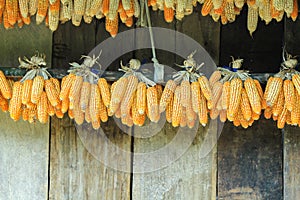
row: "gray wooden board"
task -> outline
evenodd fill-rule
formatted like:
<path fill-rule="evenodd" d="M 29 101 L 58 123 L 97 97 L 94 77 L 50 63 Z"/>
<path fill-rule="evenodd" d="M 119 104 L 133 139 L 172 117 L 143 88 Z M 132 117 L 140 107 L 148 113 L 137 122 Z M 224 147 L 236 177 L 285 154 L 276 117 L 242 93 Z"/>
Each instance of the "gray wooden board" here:
<path fill-rule="evenodd" d="M 49 199 L 59 199 L 63 200 L 76 199 L 80 200 L 83 199 L 116 199 L 130 199 L 130 173 L 124 173 L 113 169 L 99 161 L 99 157 L 103 160 L 112 160 L 121 164 L 126 163 L 130 169 L 131 156 L 124 158 L 117 155 L 109 153 L 106 146 L 101 146 L 100 142 L 102 138 L 90 132 L 84 132 L 82 126 L 76 131 L 73 121 L 66 116 L 62 119 L 53 118 L 51 125 L 51 139 L 50 172 L 50 190 Z M 109 122 L 102 124 L 103 129 L 108 139 L 123 150 L 130 152 L 131 142 L 130 137 L 122 132 L 117 126 L 114 126 L 114 121 L 109 119 Z"/>
<path fill-rule="evenodd" d="M 30 25 L 25 25 L 21 28 L 16 27 L 12 29 L 6 30 L 1 24 L 0 29 L 1 36 L 0 39 L 0 47 L 1 45 L 0 53 L 1 57 L 0 62 L 0 67 L 18 67 L 19 63 L 18 58 L 21 57 L 26 56 L 30 58 L 33 55 L 38 51 L 40 53 L 44 53 L 46 56 L 46 60 L 48 64 L 47 66 L 51 68 L 51 53 L 52 33 L 50 29 L 43 24 L 39 25 L 36 25 L 33 19 Z"/>
<path fill-rule="evenodd" d="M 173 128 L 169 123 L 163 124 L 154 125 L 147 128 L 134 128 L 134 149 L 132 195 L 132 199 L 216 199 L 216 172 L 217 168 L 216 163 L 216 147 L 213 143 L 217 138 L 213 137 L 208 140 L 206 136 L 218 136 L 209 133 L 208 128 L 200 128 L 194 132 L 189 129 L 183 129 L 184 134 L 186 134 L 186 138 L 176 144 L 176 138 L 180 135 L 177 128 Z M 189 19 L 189 23 L 195 24 L 192 29 L 195 34 L 192 34 L 189 26 L 180 25 L 179 32 L 186 33 L 202 45 L 209 39 L 216 42 L 212 44 L 213 51 L 217 52 L 219 49 L 218 45 L 219 37 L 219 25 L 213 23 L 207 20 L 201 18 L 201 22 L 197 23 L 198 19 L 198 13 L 194 13 Z M 163 12 L 152 13 L 151 20 L 155 26 L 176 30 L 178 22 L 174 22 L 170 24 L 166 23 L 163 18 Z M 178 150 L 192 137 L 193 133 L 197 134 L 191 144 L 184 153 L 171 163 L 165 161 L 169 159 L 176 158 L 178 152 L 171 148 L 168 149 L 169 145 L 177 144 Z M 170 54 L 163 52 L 157 56 L 161 63 L 174 67 L 174 64 L 177 60 L 178 55 Z M 176 48 L 191 48 L 189 47 L 177 46 L 178 39 L 175 33 L 174 43 L 168 43 L 170 50 L 176 51 Z M 153 58 L 150 50 L 146 51 L 140 50 L 136 54 L 137 56 Z M 207 28 L 214 29 L 215 33 L 209 37 L 201 34 Z M 209 150 L 205 155 L 202 155 L 204 146 L 208 145 L 206 141 L 210 141 Z M 144 39 L 137 37 L 136 42 L 149 42 Z M 218 60 L 218 53 L 215 53 L 214 59 Z M 155 40 L 161 35 L 154 35 Z M 136 173 L 144 170 L 148 172 L 143 173 Z M 141 158 L 140 155 L 144 155 L 145 159 Z M 161 153 L 156 156 L 155 152 Z M 211 129 L 216 128 L 212 125 Z M 166 152 L 163 148 L 167 148 Z"/>
<path fill-rule="evenodd" d="M 283 189 L 282 180 L 282 154 L 283 156 L 282 147 L 282 138 L 281 131 L 276 127 L 276 123 L 270 120 L 261 119 L 257 122 L 254 122 L 253 126 L 247 129 L 243 129 L 242 127 L 235 127 L 230 123 L 226 123 L 221 134 L 221 136 L 218 142 L 218 198 L 221 199 L 270 199 L 275 200 L 283 198 L 282 193 Z"/>
<path fill-rule="evenodd" d="M 300 160 L 299 156 L 300 150 L 300 132 L 299 127 L 296 127 L 286 126 L 284 130 L 284 161 L 283 172 L 284 178 L 284 199 L 288 200 L 293 199 L 299 199 L 300 195 Z"/>
<path fill-rule="evenodd" d="M 49 124 L 41 124 L 37 122 L 34 124 L 30 124 L 21 120 L 17 122 L 15 122 L 10 118 L 8 113 L 0 112 L 0 191 L 0 199 L 15 200 L 15 199 L 26 200 L 28 199 L 39 200 L 47 199 L 48 193 L 48 166 L 49 144 Z"/>
<path fill-rule="evenodd" d="M 284 129 L 284 144 L 283 148 L 284 154 L 284 167 L 283 171 L 284 179 L 284 199 L 288 200 L 293 199 L 300 199 L 300 190 L 299 186 L 300 180 L 299 174 L 300 168 L 300 161 L 299 157 L 300 147 L 300 128 L 296 127 L 286 126 Z M 289 53 L 293 55 L 300 55 L 300 49 L 298 44 L 300 41 L 300 32 L 299 30 L 300 26 L 300 22 L 299 18 L 294 22 L 289 19 L 285 19 L 285 40 L 286 48 Z"/>

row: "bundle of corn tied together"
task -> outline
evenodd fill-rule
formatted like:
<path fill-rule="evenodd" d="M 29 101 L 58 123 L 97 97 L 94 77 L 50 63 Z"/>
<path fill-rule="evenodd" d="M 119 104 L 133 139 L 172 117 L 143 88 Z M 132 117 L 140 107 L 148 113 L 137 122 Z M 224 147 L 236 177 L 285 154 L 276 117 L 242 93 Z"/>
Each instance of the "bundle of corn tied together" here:
<path fill-rule="evenodd" d="M 2 23 L 6 29 L 11 28 L 16 24 L 21 27 L 25 24 L 30 24 L 32 19 L 31 16 L 35 16 L 35 20 L 38 25 L 43 22 L 53 31 L 55 31 L 60 23 L 64 23 L 71 20 L 74 26 L 80 26 L 82 19 L 87 23 L 91 23 L 94 17 L 98 19 L 106 18 L 106 29 L 113 37 L 117 34 L 119 18 L 126 26 L 130 27 L 133 25 L 134 17 L 139 17 L 140 11 L 139 0 L 65 0 L 7 0 L 9 1 L 1 0 L 0 3 L 0 23 Z"/>
<path fill-rule="evenodd" d="M 18 121 L 22 117 L 24 121 L 28 121 L 31 123 L 37 121 L 37 120 L 42 123 L 47 123 L 49 116 L 60 115 L 59 111 L 61 103 L 59 99 L 60 85 L 59 81 L 51 76 L 46 67 L 45 56 L 37 54 L 37 55 L 32 56 L 30 60 L 24 57 L 23 61 L 20 57 L 19 59 L 20 64 L 19 67 L 29 70 L 21 80 L 14 82 L 12 92 L 12 97 L 9 103 L 9 110 L 10 116 L 13 120 Z"/>
<path fill-rule="evenodd" d="M 111 100 L 109 108 L 109 115 L 121 118 L 121 122 L 125 125 L 130 127 L 134 125 L 141 126 L 145 123 L 147 116 L 151 122 L 158 122 L 160 118 L 159 107 L 159 102 L 162 92 L 162 86 L 157 84 L 151 80 L 145 77 L 142 73 L 138 71 L 140 69 L 141 65 L 140 61 L 136 59 L 131 59 L 128 64 L 128 66 L 123 66 L 121 61 L 121 69 L 118 69 L 126 73 L 117 81 L 112 84 L 111 91 Z"/>
<path fill-rule="evenodd" d="M 7 79 L 5 75 L 1 70 L 0 72 L 0 108 L 3 112 L 7 112 L 9 108 L 9 99 L 11 99 L 12 95 L 12 90 L 13 80 L 11 79 Z"/>
<path fill-rule="evenodd" d="M 284 128 L 285 124 L 291 125 L 298 126 L 300 125 L 300 76 L 299 72 L 294 69 L 298 63 L 296 59 L 289 55 L 287 57 L 281 65 L 281 71 L 274 75 L 274 76 L 269 78 L 265 89 L 264 98 L 267 104 L 267 107 L 264 113 L 265 118 L 269 119 L 272 117 L 274 121 L 277 121 L 277 127 L 281 129 Z"/>
<path fill-rule="evenodd" d="M 208 122 L 208 112 L 212 107 L 212 94 L 210 85 L 208 80 L 205 75 L 199 72 L 200 68 L 205 64 L 203 63 L 198 66 L 193 57 L 195 53 L 194 51 L 193 53 L 189 55 L 182 65 L 178 65 L 185 70 L 183 70 L 178 72 L 173 76 L 174 80 L 170 80 L 167 82 L 161 97 L 159 105 L 159 110 L 161 113 L 165 111 L 167 121 L 172 124 L 173 127 L 183 127 L 187 126 L 190 128 L 194 127 L 198 115 L 199 121 L 202 126 L 206 126 Z"/>
<path fill-rule="evenodd" d="M 258 80 L 252 79 L 247 71 L 240 69 L 242 65 L 242 59 L 233 60 L 230 65 L 231 69 L 220 68 L 212 74 L 209 80 L 212 88 L 213 102 L 213 106 L 210 112 L 210 117 L 213 119 L 217 118 L 219 115 L 220 121 L 224 122 L 227 120 L 232 121 L 235 126 L 242 126 L 243 128 L 247 128 L 252 125 L 254 121 L 260 119 L 261 110 L 265 108 L 266 104 L 263 98 L 263 91 L 260 84 Z"/>
<path fill-rule="evenodd" d="M 68 70 L 69 74 L 62 79 L 61 87 L 61 91 L 59 97 L 62 102 L 62 113 L 68 112 L 69 117 L 74 120 L 79 125 L 83 124 L 84 122 L 91 123 L 94 129 L 99 129 L 102 122 L 106 122 L 108 119 L 108 115 L 107 111 L 110 100 L 110 87 L 106 80 L 106 79 L 97 77 L 101 70 L 98 70 L 93 66 L 100 65 L 97 60 L 99 59 L 101 53 L 96 57 L 84 56 L 81 58 L 85 58 L 83 64 L 73 63 L 69 63 L 72 67 Z"/>

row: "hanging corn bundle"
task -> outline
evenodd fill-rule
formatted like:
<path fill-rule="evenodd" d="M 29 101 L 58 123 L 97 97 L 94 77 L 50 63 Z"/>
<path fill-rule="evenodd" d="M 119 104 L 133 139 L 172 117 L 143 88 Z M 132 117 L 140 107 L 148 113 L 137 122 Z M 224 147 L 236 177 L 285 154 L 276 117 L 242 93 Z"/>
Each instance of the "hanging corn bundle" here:
<path fill-rule="evenodd" d="M 7 79 L 2 71 L 0 71 L 0 108 L 3 112 L 7 112 L 9 107 L 9 105 L 8 100 L 12 98 L 12 87 L 10 83 L 11 79 L 9 80 Z"/>
<path fill-rule="evenodd" d="M 296 65 L 298 64 L 297 60 L 290 55 L 287 54 L 287 58 L 283 57 L 284 62 L 281 64 L 281 68 L 280 72 L 269 78 L 265 89 L 264 98 L 267 104 L 267 107 L 264 113 L 265 118 L 270 119 L 271 117 L 275 121 L 277 121 L 277 127 L 281 129 L 284 128 L 285 124 L 291 125 L 295 126 L 300 125 L 300 112 L 299 108 L 300 102 L 300 76 L 299 72 L 295 70 Z"/>
<path fill-rule="evenodd" d="M 192 52 L 187 58 L 184 62 L 182 66 L 178 65 L 180 67 L 184 69 L 184 70 L 177 72 L 173 77 L 174 79 L 167 82 L 162 94 L 159 105 L 159 110 L 161 113 L 165 111 L 167 121 L 175 127 L 184 127 L 188 126 L 190 128 L 194 127 L 198 115 L 199 121 L 202 126 L 206 126 L 208 122 L 208 111 L 211 107 L 212 103 L 212 95 L 208 80 L 205 75 L 199 72 L 200 68 L 205 64 L 203 63 L 197 66 L 197 64 L 193 57 L 196 52 Z"/>
<path fill-rule="evenodd" d="M 233 60 L 230 65 L 229 69 L 224 68 L 220 68 L 212 74 L 209 80 L 210 84 L 212 88 L 212 108 L 210 111 L 210 117 L 213 119 L 219 117 L 222 122 L 224 122 L 227 120 L 232 121 L 235 126 L 239 126 L 241 125 L 244 129 L 252 125 L 254 121 L 260 119 L 261 110 L 265 108 L 266 105 L 263 99 L 263 92 L 260 83 L 256 80 L 252 79 L 247 71 L 240 69 L 242 65 L 242 59 Z"/>
<path fill-rule="evenodd" d="M 70 63 L 71 66 L 69 71 L 69 75 L 63 78 L 61 85 L 61 91 L 59 97 L 62 102 L 61 108 L 61 112 L 64 113 L 68 112 L 69 117 L 73 119 L 74 118 L 75 122 L 79 125 L 83 124 L 84 122 L 91 123 L 94 129 L 99 129 L 102 122 L 106 122 L 108 119 L 107 109 L 110 98 L 110 92 L 109 85 L 104 78 L 99 78 L 96 72 L 97 70 L 92 68 L 96 65 L 100 65 L 97 60 L 99 59 L 100 55 L 96 57 L 82 56 L 84 60 L 82 64 L 75 63 Z"/>
<path fill-rule="evenodd" d="M 130 127 L 133 125 L 142 126 L 145 122 L 147 116 L 151 122 L 158 122 L 160 118 L 159 107 L 159 102 L 162 91 L 162 88 L 154 82 L 147 78 L 140 72 L 138 72 L 141 65 L 140 61 L 135 59 L 131 59 L 128 66 L 123 66 L 121 61 L 121 69 L 118 69 L 126 73 L 117 81 L 112 84 L 111 91 L 111 98 L 109 106 L 109 116 L 114 116 L 121 119 L 122 123 Z"/>
<path fill-rule="evenodd" d="M 9 103 L 9 110 L 10 116 L 13 120 L 18 121 L 22 117 L 24 121 L 28 121 L 31 123 L 37 121 L 37 120 L 42 123 L 47 123 L 49 116 L 53 116 L 55 114 L 55 110 L 58 109 L 61 103 L 59 99 L 59 95 L 60 87 L 59 81 L 51 76 L 46 67 L 45 56 L 40 54 L 32 56 L 30 60 L 24 57 L 23 61 L 20 57 L 19 60 L 20 64 L 19 67 L 29 70 L 21 80 L 14 82 L 13 86 L 12 97 Z"/>

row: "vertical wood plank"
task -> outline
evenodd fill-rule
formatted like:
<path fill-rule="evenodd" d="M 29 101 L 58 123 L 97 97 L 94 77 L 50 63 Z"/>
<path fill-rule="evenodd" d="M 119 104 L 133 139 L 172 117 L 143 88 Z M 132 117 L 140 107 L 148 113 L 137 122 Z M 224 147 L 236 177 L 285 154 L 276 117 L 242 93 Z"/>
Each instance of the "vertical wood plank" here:
<path fill-rule="evenodd" d="M 118 128 L 112 119 L 107 123 L 100 124 L 107 137 L 107 139 L 125 151 L 129 152 L 129 156 L 121 158 L 119 154 L 111 155 L 106 147 L 99 144 L 100 140 L 94 135 L 86 135 L 83 138 L 83 133 L 79 136 L 78 130 L 76 131 L 73 121 L 66 116 L 62 120 L 54 118 L 51 124 L 50 185 L 50 199 L 130 199 L 130 173 L 119 172 L 100 162 L 97 158 L 102 158 L 108 160 L 112 160 L 116 159 L 117 164 L 123 164 L 130 172 L 131 162 L 131 138 L 125 134 Z M 71 27 L 70 24 L 62 25 L 61 29 L 54 36 L 54 41 L 58 41 L 55 45 L 62 48 L 66 56 L 62 58 L 58 54 L 53 57 L 55 63 L 62 63 L 57 66 L 64 68 L 62 64 L 79 59 L 82 54 L 87 55 L 95 46 L 100 41 L 98 33 L 100 27 L 96 22 L 90 25 L 83 24 L 81 27 Z M 99 63 L 103 64 L 100 57 Z M 74 32 L 78 33 L 75 36 Z"/>
<path fill-rule="evenodd" d="M 15 122 L 10 118 L 8 113 L 0 112 L 0 191 L 0 199 L 6 199 L 10 200 L 21 199 L 37 199 L 46 200 L 48 195 L 48 168 L 49 138 L 49 124 L 41 124 L 37 122 L 36 124 L 30 124 L 21 120 L 17 122 Z"/>
<path fill-rule="evenodd" d="M 94 157 L 95 153 L 98 153 L 97 158 L 124 160 L 130 165 L 131 159 L 130 157 L 124 158 L 118 158 L 117 155 L 111 155 L 106 148 L 100 146 L 98 138 L 93 135 L 87 135 L 87 137 L 92 137 L 93 141 L 88 140 L 81 140 L 75 128 L 73 120 L 70 120 L 67 116 L 62 119 L 53 118 L 51 125 L 51 141 L 50 174 L 50 193 L 49 198 L 54 200 L 59 199 L 63 200 L 74 199 L 117 199 L 130 199 L 130 173 L 125 173 L 117 171 L 106 166 Z M 102 126 L 108 139 L 123 149 L 130 152 L 131 142 L 130 137 L 123 133 L 115 125 L 113 120 L 111 120 Z M 89 145 L 93 146 L 95 150 L 99 147 L 99 151 L 94 151 L 92 155 L 90 152 L 91 146 L 87 149 L 83 142 L 87 141 L 90 141 Z"/>
<path fill-rule="evenodd" d="M 10 118 L 8 113 L 1 112 L 0 117 L 0 199 L 47 199 L 48 193 L 48 173 L 49 139 L 49 123 L 45 124 L 41 124 L 37 122 L 34 124 L 30 124 L 21 120 L 15 122 Z M 51 66 L 51 55 L 52 33 L 45 25 L 37 26 L 34 22 L 29 26 L 25 26 L 20 29 L 17 28 L 9 30 L 5 30 L 2 25 L 0 28 L 0 44 L 1 48 L 0 53 L 0 65 L 4 67 L 16 67 L 19 65 L 18 58 L 25 56 L 30 57 L 37 51 L 44 53 L 47 57 L 46 61 L 49 67 Z"/>
<path fill-rule="evenodd" d="M 203 158 L 199 155 L 203 147 L 205 139 L 209 133 L 207 128 L 199 127 L 194 140 L 181 157 L 168 165 L 155 171 L 143 173 L 134 173 L 140 170 L 140 167 L 135 164 L 140 153 L 148 153 L 157 151 L 172 143 L 177 134 L 178 128 L 173 128 L 170 124 L 166 123 L 160 131 L 154 130 L 154 127 L 147 130 L 134 129 L 134 158 L 132 195 L 133 199 L 216 199 L 216 147 L 211 143 L 212 150 Z M 163 12 L 153 13 L 151 19 L 156 26 L 177 30 L 190 36 L 202 45 L 210 46 L 211 52 L 215 52 L 213 58 L 218 60 L 219 42 L 219 25 L 210 21 L 203 17 L 198 17 L 197 11 L 187 18 L 185 23 L 179 22 L 168 24 L 163 21 Z M 165 52 L 161 52 L 159 56 L 164 59 L 158 59 L 163 63 L 173 67 L 175 62 L 180 64 L 178 57 L 173 54 L 169 55 Z M 152 157 L 147 158 L 146 166 L 156 166 L 162 163 L 166 159 L 165 154 L 161 154 L 155 159 Z M 177 48 L 185 48 L 190 49 L 190 52 L 195 51 L 191 47 L 181 46 L 184 43 L 177 44 L 178 38 L 175 38 L 175 45 L 169 44 L 170 48 L 174 50 Z M 190 129 L 186 128 L 184 133 L 187 134 L 186 138 L 191 137 Z M 139 53 L 139 55 L 147 55 L 151 58 L 151 51 L 144 53 Z M 148 138 L 139 138 L 140 135 L 148 135 L 153 135 Z M 214 33 L 209 36 L 205 32 L 210 29 Z M 180 141 L 177 147 L 180 148 L 184 141 Z M 170 151 L 168 155 L 171 157 L 176 156 Z M 138 38 L 136 42 L 141 42 Z M 154 37 L 160 37 L 155 34 Z"/>
<path fill-rule="evenodd" d="M 64 24 L 60 24 L 58 28 L 53 35 L 53 44 L 52 46 L 53 50 L 52 64 L 54 68 L 69 69 L 69 62 L 79 62 L 81 63 L 80 59 L 82 55 L 87 55 L 94 48 L 95 42 L 96 21 L 94 20 L 89 24 L 82 22 L 79 27 L 76 27 L 69 21 Z"/>
<path fill-rule="evenodd" d="M 299 175 L 300 169 L 300 161 L 299 157 L 300 149 L 300 128 L 296 127 L 286 126 L 284 129 L 284 188 L 284 199 L 288 200 L 289 199 L 300 199 L 300 187 L 299 189 L 300 179 Z M 289 19 L 285 19 L 285 40 L 286 48 L 289 53 L 293 55 L 300 55 L 300 49 L 299 45 L 300 39 L 300 30 L 299 32 L 300 25 L 300 21 L 298 18 L 295 23 Z"/>
<path fill-rule="evenodd" d="M 283 199 L 282 193 L 283 189 L 282 180 L 282 152 L 282 138 L 280 130 L 277 129 L 276 124 L 271 120 L 266 120 L 262 117 L 259 121 L 255 122 L 254 125 L 246 130 L 234 127 L 232 123 L 226 123 L 218 143 L 218 193 L 219 199 Z M 227 65 L 231 60 L 230 56 L 238 57 L 244 59 L 243 67 L 251 72 L 278 72 L 281 60 L 283 33 L 284 33 L 283 22 L 279 23 L 273 21 L 267 26 L 260 20 L 257 30 L 253 33 L 253 39 L 249 34 L 246 28 L 247 10 L 243 10 L 234 23 L 222 26 L 221 33 L 221 51 L 220 64 Z"/>
<path fill-rule="evenodd" d="M 284 130 L 284 184 L 284 199 L 288 200 L 291 199 L 298 199 L 300 196 L 300 161 L 299 157 L 300 149 L 300 131 L 299 127 L 295 127 L 287 126 Z"/>
<path fill-rule="evenodd" d="M 26 56 L 29 58 L 37 52 L 41 53 L 45 53 L 47 62 L 50 68 L 51 55 L 52 31 L 44 25 L 36 25 L 34 19 L 29 26 L 25 25 L 21 28 L 17 28 L 6 30 L 1 24 L 0 29 L 1 36 L 0 39 L 0 47 L 1 45 L 0 53 L 1 57 L 0 62 L 0 67 L 18 67 L 19 63 L 18 58 L 21 57 Z"/>
<path fill-rule="evenodd" d="M 259 121 L 253 124 L 254 125 L 246 130 L 240 127 L 235 127 L 230 123 L 226 123 L 218 143 L 218 195 L 219 199 L 282 199 L 282 169 L 282 138 L 280 130 L 276 128 L 276 123 L 270 120 L 260 119 Z"/>

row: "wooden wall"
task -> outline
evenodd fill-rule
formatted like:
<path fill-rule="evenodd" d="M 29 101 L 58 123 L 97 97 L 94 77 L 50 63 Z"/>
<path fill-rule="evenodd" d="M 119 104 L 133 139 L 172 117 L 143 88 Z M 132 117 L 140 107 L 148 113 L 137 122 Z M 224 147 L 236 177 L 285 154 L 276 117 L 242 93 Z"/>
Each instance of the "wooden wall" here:
<path fill-rule="evenodd" d="M 246 130 L 234 127 L 230 122 L 225 124 L 217 144 L 208 155 L 200 159 L 198 155 L 209 128 L 199 128 L 193 143 L 181 157 L 170 165 L 158 171 L 146 173 L 134 173 L 137 169 L 134 163 L 137 153 L 153 151 L 169 143 L 178 131 L 167 124 L 158 134 L 146 139 L 131 137 L 120 130 L 112 120 L 102 126 L 110 140 L 126 151 L 133 152 L 126 158 L 114 157 L 120 164 L 124 159 L 132 173 L 118 171 L 106 166 L 93 157 L 84 146 L 76 131 L 73 121 L 66 117 L 62 119 L 52 118 L 49 124 L 43 125 L 38 123 L 30 125 L 21 121 L 16 123 L 11 120 L 7 114 L 0 113 L 0 199 L 51 199 L 55 200 L 82 199 L 217 199 L 300 199 L 299 180 L 300 128 L 287 127 L 283 130 L 278 130 L 274 121 L 262 119 Z M 193 38 L 207 50 L 217 64 L 226 65 L 232 56 L 245 58 L 245 67 L 252 72 L 275 72 L 279 69 L 282 47 L 284 43 L 290 53 L 299 55 L 300 22 L 291 23 L 289 19 L 280 23 L 272 22 L 267 26 L 260 22 L 257 30 L 251 38 L 246 29 L 246 11 L 242 12 L 235 23 L 223 26 L 213 22 L 211 18 L 200 16 L 200 9 L 198 6 L 192 15 L 188 16 L 182 21 L 175 21 L 169 25 L 163 21 L 163 12 L 152 13 L 153 25 L 179 31 Z M 110 36 L 104 31 L 104 21 L 93 21 L 91 25 L 83 24 L 79 27 L 74 27 L 69 23 L 60 26 L 53 34 L 43 26 L 32 25 L 28 27 L 6 31 L 1 28 L 0 49 L 0 65 L 7 67 L 16 66 L 17 56 L 30 55 L 36 50 L 46 53 L 53 68 L 68 68 L 68 63 L 79 59 L 81 55 L 89 53 L 95 46 Z M 178 63 L 181 58 L 161 51 L 158 56 L 160 62 L 169 64 Z M 151 59 L 151 50 L 140 50 L 122 56 L 125 61 L 132 57 Z M 107 157 L 111 156 L 102 148 L 98 156 Z M 110 69 L 116 69 L 119 62 L 114 62 Z M 149 164 L 156 164 L 157 160 L 148 159 Z M 120 25 L 120 31 L 128 30 L 124 25 Z M 174 37 L 174 48 L 179 48 Z M 138 38 L 135 43 L 142 42 Z M 98 145 L 96 141 L 92 145 Z"/>

